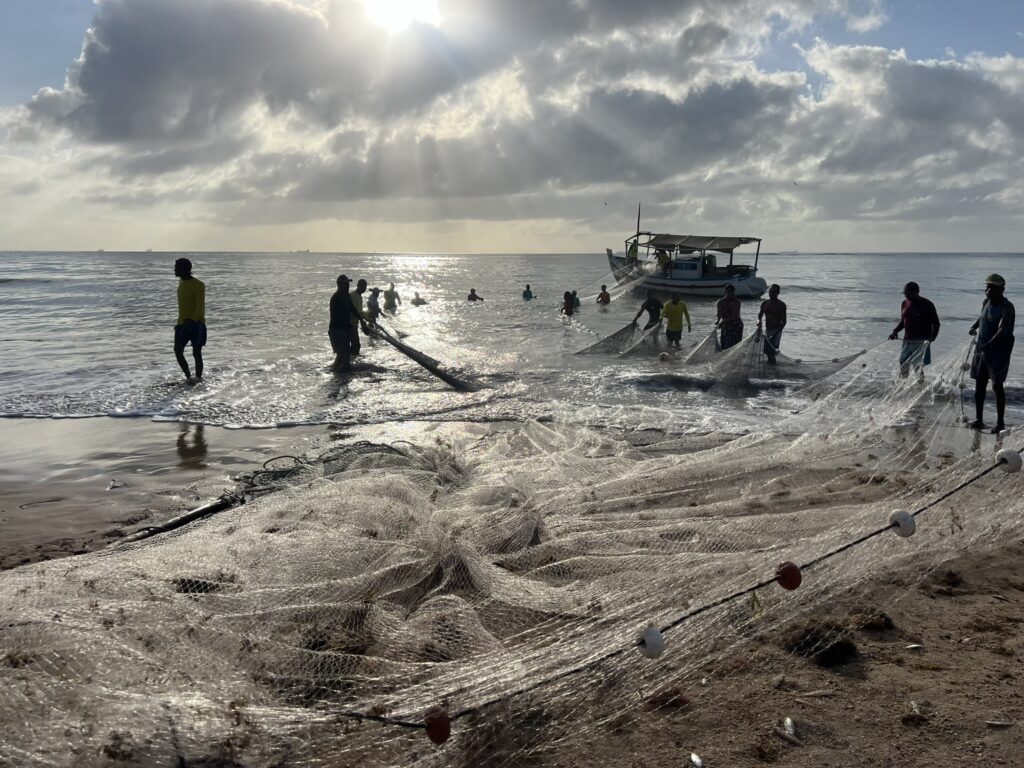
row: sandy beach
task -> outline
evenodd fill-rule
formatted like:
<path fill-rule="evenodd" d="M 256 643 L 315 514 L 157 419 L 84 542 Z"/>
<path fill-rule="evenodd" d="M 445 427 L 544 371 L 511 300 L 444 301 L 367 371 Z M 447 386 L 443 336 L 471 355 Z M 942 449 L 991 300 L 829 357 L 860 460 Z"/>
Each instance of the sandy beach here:
<path fill-rule="evenodd" d="M 581 762 L 578 755 L 559 755 L 550 765 L 619 765 L 641 768 L 686 765 L 691 752 L 699 755 L 707 766 L 753 767 L 773 764 L 801 768 L 864 766 L 895 768 L 962 765 L 1024 766 L 1021 730 L 1024 720 L 1021 661 L 1024 650 L 1024 541 L 986 552 L 970 554 L 946 563 L 917 584 L 874 581 L 861 593 L 794 625 L 793 632 L 816 626 L 845 625 L 856 653 L 834 667 L 786 652 L 791 633 L 764 635 L 732 660 L 732 668 L 706 678 L 706 685 L 670 691 L 630 724 L 610 729 L 593 749 L 593 757 Z M 793 720 L 794 735 L 787 739 L 784 720 Z"/>
<path fill-rule="evenodd" d="M 706 671 L 698 682 L 671 683 L 625 708 L 623 716 L 595 725 L 581 721 L 592 733 L 590 748 L 582 755 L 574 743 L 563 750 L 556 741 L 534 751 L 530 766 L 624 765 L 639 768 L 685 765 L 693 752 L 708 766 L 839 766 L 1024 765 L 1019 739 L 1024 710 L 1019 664 L 1024 648 L 1024 542 L 991 540 L 924 571 L 873 577 L 840 590 L 827 605 L 786 625 L 754 634 Z M 232 488 L 231 475 L 256 468 L 273 455 L 303 452 L 341 437 L 340 446 L 358 438 L 318 428 L 286 430 L 229 430 L 180 424 L 100 419 L 10 422 L 13 445 L 32 446 L 23 454 L 9 449 L 3 460 L 4 517 L 14 535 L 4 541 L 4 568 L 100 549 L 139 525 L 175 515 Z M 805 515 L 826 500 L 815 498 L 815 477 L 772 471 L 747 477 L 777 494 L 788 488 L 786 506 L 805 507 Z M 481 765 L 497 765 L 528 748 L 517 734 L 488 726 L 491 742 L 443 754 L 482 759 Z M 629 443 L 652 458 L 722 444 L 723 437 L 669 439 L 653 431 L 627 435 Z M 759 499 L 736 500 L 695 488 L 655 503 L 654 511 L 668 513 L 696 498 L 730 518 Z M 852 476 L 828 487 L 827 507 L 885 497 Z M 391 759 L 422 755 L 422 735 L 400 733 L 388 741 Z M 798 649 L 793 638 L 810 632 L 830 633 L 838 643 L 809 658 Z M 374 741 L 377 725 L 352 725 L 351 736 Z M 213 522 L 202 529 L 212 536 L 235 531 L 233 522 Z M 442 443 L 447 428 L 429 428 Z M 616 502 L 601 512 L 615 513 Z"/>
<path fill-rule="evenodd" d="M 0 443 L 0 521 L 4 534 L 0 542 L 0 569 L 103 548 L 140 524 L 166 519 L 212 499 L 233 488 L 232 475 L 255 469 L 268 459 L 283 453 L 303 453 L 329 433 L 326 426 L 268 430 L 234 430 L 201 425 L 133 419 L 88 418 L 84 419 L 3 419 L 0 423 L 4 438 Z"/>

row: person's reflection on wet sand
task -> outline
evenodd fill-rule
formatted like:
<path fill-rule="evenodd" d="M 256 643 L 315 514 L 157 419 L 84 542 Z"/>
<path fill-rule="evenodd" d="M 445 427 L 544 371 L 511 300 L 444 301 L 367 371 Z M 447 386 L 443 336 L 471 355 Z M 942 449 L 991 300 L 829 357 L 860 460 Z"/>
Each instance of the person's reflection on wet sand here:
<path fill-rule="evenodd" d="M 177 450 L 179 458 L 179 467 L 186 468 L 199 468 L 203 466 L 208 453 L 208 448 L 204 433 L 204 425 L 200 424 L 192 425 L 183 423 L 177 439 Z M 191 431 L 191 442 L 189 439 Z"/>

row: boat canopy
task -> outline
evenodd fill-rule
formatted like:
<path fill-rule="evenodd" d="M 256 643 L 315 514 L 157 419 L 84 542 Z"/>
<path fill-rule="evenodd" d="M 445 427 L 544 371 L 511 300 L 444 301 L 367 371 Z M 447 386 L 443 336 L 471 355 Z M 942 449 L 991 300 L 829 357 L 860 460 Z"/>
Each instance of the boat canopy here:
<path fill-rule="evenodd" d="M 760 244 L 761 239 L 752 237 L 730 237 L 664 234 L 645 233 L 638 234 L 650 234 L 650 240 L 640 245 L 655 249 L 677 250 L 685 252 L 704 251 L 716 251 L 731 254 L 738 246 L 755 242 Z"/>

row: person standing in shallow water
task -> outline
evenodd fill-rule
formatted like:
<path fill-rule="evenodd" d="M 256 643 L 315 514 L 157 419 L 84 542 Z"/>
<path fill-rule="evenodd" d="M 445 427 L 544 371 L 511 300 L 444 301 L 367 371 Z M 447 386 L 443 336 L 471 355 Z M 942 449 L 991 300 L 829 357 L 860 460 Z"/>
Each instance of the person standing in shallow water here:
<path fill-rule="evenodd" d="M 985 300 L 979 317 L 971 327 L 969 333 L 977 336 L 977 343 L 972 361 L 970 375 L 976 382 L 975 394 L 976 420 L 970 425 L 977 430 L 984 429 L 983 410 L 989 381 L 991 381 L 996 400 L 997 422 L 991 433 L 997 434 L 1005 429 L 1005 394 L 1003 386 L 1009 369 L 1014 340 L 1015 308 L 1004 296 L 1005 279 L 996 273 L 986 277 Z"/>
<path fill-rule="evenodd" d="M 361 349 L 361 342 L 359 336 L 359 330 L 360 326 L 365 320 L 366 316 L 363 306 L 363 295 L 367 288 L 367 283 L 365 279 L 360 279 L 357 283 L 356 290 L 350 293 L 350 298 L 354 310 L 351 321 L 352 331 L 349 338 L 350 344 L 351 356 L 359 356 Z"/>
<path fill-rule="evenodd" d="M 174 265 L 174 274 L 180 279 L 177 291 L 178 313 L 174 338 L 174 351 L 177 361 L 189 384 L 193 384 L 202 378 L 204 368 L 202 350 L 206 343 L 207 333 L 205 322 L 205 284 L 192 275 L 192 262 L 186 258 L 178 258 Z M 191 343 L 195 365 L 195 379 L 191 374 L 188 363 L 184 355 L 184 348 Z"/>
<path fill-rule="evenodd" d="M 566 291 L 563 296 L 563 305 L 560 310 L 562 314 L 571 317 L 574 313 L 576 307 L 572 293 L 568 291 Z"/>
<path fill-rule="evenodd" d="M 611 300 L 610 294 L 608 293 L 606 285 L 601 285 L 601 290 L 596 299 L 596 303 L 600 305 L 606 305 L 610 304 Z"/>
<path fill-rule="evenodd" d="M 384 301 L 383 310 L 387 312 L 394 313 L 397 311 L 397 307 L 402 304 L 401 298 L 395 287 L 395 285 L 392 281 L 387 289 L 383 291 Z"/>
<path fill-rule="evenodd" d="M 662 318 L 666 320 L 666 338 L 669 343 L 679 348 L 682 334 L 683 320 L 685 316 L 688 333 L 693 331 L 687 305 L 681 301 L 679 292 L 674 292 L 671 297 L 671 301 L 664 305 L 662 312 Z"/>
<path fill-rule="evenodd" d="M 351 371 L 350 363 L 352 351 L 351 337 L 358 334 L 358 325 L 362 319 L 356 309 L 349 291 L 350 282 L 348 277 L 343 274 L 337 278 L 337 290 L 331 297 L 329 308 L 330 317 L 328 333 L 331 345 L 335 355 L 333 367 L 335 371 Z"/>
<path fill-rule="evenodd" d="M 367 300 L 366 311 L 367 320 L 372 324 L 376 324 L 377 320 L 382 313 L 379 300 L 380 289 L 376 287 L 371 289 L 370 295 Z"/>
<path fill-rule="evenodd" d="M 742 339 L 743 331 L 743 324 L 740 313 L 742 304 L 735 294 L 735 287 L 727 284 L 724 297 L 718 301 L 716 327 L 720 327 L 720 347 L 723 351 L 735 345 Z"/>
<path fill-rule="evenodd" d="M 648 290 L 646 299 L 639 309 L 632 322 L 635 325 L 644 311 L 648 311 L 649 319 L 643 330 L 647 330 L 660 323 L 661 315 L 663 308 L 662 302 L 656 298 L 653 290 Z"/>
<path fill-rule="evenodd" d="M 485 300 L 476 293 L 475 288 L 471 288 L 467 300 L 471 302 L 483 301 Z"/>
<path fill-rule="evenodd" d="M 765 327 L 764 336 L 764 350 L 770 365 L 776 365 L 776 354 L 780 348 L 782 332 L 787 322 L 786 312 L 787 308 L 785 303 L 778 298 L 781 291 L 779 284 L 772 284 L 769 289 L 769 299 L 762 302 L 758 316 L 758 325 L 760 329 L 763 317 Z"/>
<path fill-rule="evenodd" d="M 901 305 L 901 320 L 889 336 L 890 340 L 897 340 L 900 330 L 905 332 L 899 360 L 900 364 L 900 378 L 908 377 L 910 367 L 919 368 L 923 379 L 923 367 L 931 363 L 930 349 L 939 332 L 940 323 L 935 306 L 931 301 L 921 296 L 919 285 L 912 281 L 906 284 L 903 291 L 905 298 Z"/>
<path fill-rule="evenodd" d="M 531 288 L 530 284 L 526 284 L 525 288 L 522 293 L 522 299 L 527 301 L 535 298 Z"/>

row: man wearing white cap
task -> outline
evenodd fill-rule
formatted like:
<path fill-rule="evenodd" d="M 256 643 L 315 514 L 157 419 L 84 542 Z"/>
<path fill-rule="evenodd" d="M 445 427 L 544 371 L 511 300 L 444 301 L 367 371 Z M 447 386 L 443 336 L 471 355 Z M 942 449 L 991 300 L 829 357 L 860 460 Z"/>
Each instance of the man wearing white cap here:
<path fill-rule="evenodd" d="M 997 422 L 991 433 L 997 434 L 1005 429 L 1005 394 L 1003 385 L 1009 369 L 1014 339 L 1015 307 L 1004 297 L 1005 279 L 997 274 L 991 274 L 986 278 L 985 301 L 978 319 L 971 327 L 969 335 L 977 335 L 977 343 L 969 375 L 976 381 L 975 393 L 976 419 L 970 426 L 978 430 L 984 429 L 983 408 L 990 379 L 996 398 Z"/>

